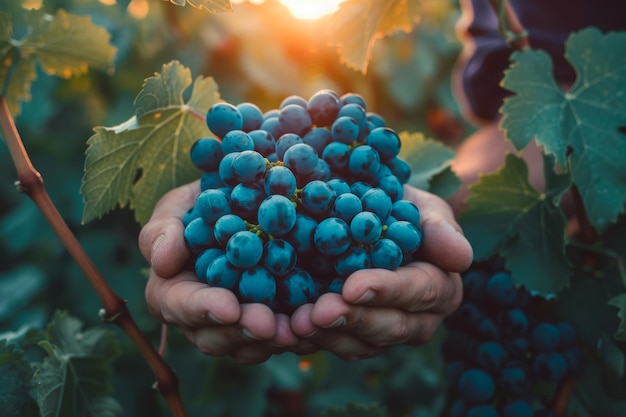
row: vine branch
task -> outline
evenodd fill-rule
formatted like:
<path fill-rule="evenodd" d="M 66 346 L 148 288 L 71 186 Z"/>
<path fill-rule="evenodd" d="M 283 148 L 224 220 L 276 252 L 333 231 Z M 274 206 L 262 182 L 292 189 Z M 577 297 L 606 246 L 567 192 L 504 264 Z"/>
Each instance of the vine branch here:
<path fill-rule="evenodd" d="M 169 367 L 137 325 L 126 306 L 126 301 L 117 295 L 102 276 L 56 208 L 45 189 L 42 176 L 34 167 L 24 146 L 11 114 L 4 96 L 0 94 L 0 127 L 9 149 L 10 154 L 17 171 L 18 180 L 16 184 L 17 189 L 31 198 L 58 236 L 63 244 L 85 275 L 95 290 L 103 305 L 102 319 L 106 322 L 115 324 L 123 330 L 137 347 L 156 376 L 158 390 L 165 399 L 175 417 L 185 417 L 185 413 L 179 393 L 177 377 Z"/>
<path fill-rule="evenodd" d="M 493 9 L 499 18 L 500 32 L 507 42 L 513 49 L 520 50 L 530 48 L 530 44 L 528 34 L 526 30 L 521 23 L 515 11 L 508 0 L 489 0 L 490 3 Z"/>

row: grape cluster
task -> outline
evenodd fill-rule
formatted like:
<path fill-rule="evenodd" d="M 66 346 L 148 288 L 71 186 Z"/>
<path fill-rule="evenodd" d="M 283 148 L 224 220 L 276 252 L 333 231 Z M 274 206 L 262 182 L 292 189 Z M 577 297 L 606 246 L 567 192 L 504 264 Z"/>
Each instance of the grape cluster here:
<path fill-rule="evenodd" d="M 515 287 L 510 274 L 496 261 L 487 264 L 475 265 L 463 275 L 464 300 L 457 311 L 447 318 L 445 324 L 448 330 L 448 335 L 442 344 L 442 353 L 447 365 L 447 377 L 451 402 L 449 417 L 555 417 L 539 400 L 538 391 L 553 392 L 566 377 L 577 375 L 583 367 L 585 356 L 583 351 L 576 342 L 576 330 L 572 324 L 552 317 L 547 299 L 533 295 L 523 287 Z"/>
<path fill-rule="evenodd" d="M 330 90 L 320 90 L 307 100 L 299 96 L 289 96 L 282 101 L 280 108 L 262 113 L 258 106 L 247 102 L 236 105 L 225 102 L 214 104 L 206 115 L 207 126 L 216 137 L 203 137 L 196 141 L 189 152 L 192 163 L 203 171 L 200 182 L 201 192 L 183 219 L 185 242 L 194 256 L 196 275 L 210 285 L 229 289 L 243 302 L 256 302 L 268 305 L 275 311 L 287 313 L 327 292 L 341 292 L 344 280 L 357 269 L 380 268 L 392 270 L 411 261 L 421 244 L 420 211 L 416 205 L 404 198 L 404 186 L 411 174 L 410 166 L 399 156 L 401 142 L 396 132 L 387 126 L 380 115 L 367 111 L 367 103 L 360 94 L 348 93 L 341 96 Z"/>

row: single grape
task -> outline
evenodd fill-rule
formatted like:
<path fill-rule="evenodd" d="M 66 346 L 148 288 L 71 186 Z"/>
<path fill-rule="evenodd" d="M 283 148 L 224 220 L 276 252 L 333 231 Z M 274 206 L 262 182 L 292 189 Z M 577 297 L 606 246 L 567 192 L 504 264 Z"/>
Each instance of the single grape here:
<path fill-rule="evenodd" d="M 304 143 L 301 137 L 294 133 L 286 133 L 281 135 L 276 142 L 276 153 L 279 160 L 283 161 L 285 153 L 290 147 L 296 144 Z"/>
<path fill-rule="evenodd" d="M 297 184 L 299 188 L 303 188 L 307 183 L 314 181 L 319 181 L 326 182 L 330 179 L 331 175 L 331 170 L 327 162 L 322 159 L 318 158 L 317 161 L 316 166 L 313 171 L 305 175 L 297 175 Z"/>
<path fill-rule="evenodd" d="M 380 114 L 373 112 L 367 112 L 366 114 L 366 118 L 369 123 L 371 123 L 373 128 L 384 127 L 386 126 L 386 123 L 384 119 Z"/>
<path fill-rule="evenodd" d="M 356 214 L 352 219 L 350 223 L 350 230 L 353 238 L 358 242 L 364 244 L 371 244 L 376 242 L 381 236 L 383 226 L 381 220 L 374 212 L 364 211 Z"/>
<path fill-rule="evenodd" d="M 209 248 L 200 253 L 196 259 L 194 265 L 194 269 L 198 278 L 203 279 L 206 277 L 207 270 L 212 261 L 219 256 L 226 254 L 222 249 L 216 248 Z"/>
<path fill-rule="evenodd" d="M 360 198 L 368 191 L 373 188 L 373 186 L 367 182 L 363 181 L 358 181 L 351 184 L 350 189 L 351 192 L 356 195 Z"/>
<path fill-rule="evenodd" d="M 336 256 L 341 254 L 349 248 L 351 240 L 350 230 L 345 221 L 335 217 L 330 217 L 321 221 L 315 228 L 313 239 L 315 247 L 323 254 Z"/>
<path fill-rule="evenodd" d="M 347 116 L 343 116 L 337 118 L 332 124 L 330 129 L 331 133 L 332 140 L 338 142 L 348 145 L 353 144 L 359 136 L 360 130 L 358 122 L 354 118 Z"/>
<path fill-rule="evenodd" d="M 306 109 L 308 105 L 308 104 L 307 100 L 300 96 L 296 95 L 290 95 L 282 100 L 279 106 L 279 109 L 283 109 L 285 107 L 289 105 L 297 105 Z"/>
<path fill-rule="evenodd" d="M 495 340 L 500 338 L 501 334 L 500 329 L 492 318 L 486 315 L 480 322 L 477 329 L 477 333 L 481 339 L 486 340 Z"/>
<path fill-rule="evenodd" d="M 381 128 L 376 128 L 370 132 L 367 138 L 367 143 L 379 153 L 381 161 L 385 162 L 397 157 L 400 151 L 401 145 L 400 139 L 397 133 L 393 130 L 387 127 L 379 127 Z"/>
<path fill-rule="evenodd" d="M 314 231 L 318 224 L 316 220 L 305 214 L 297 213 L 295 223 L 291 230 L 285 235 L 281 237 L 289 242 L 296 250 L 297 254 L 303 254 L 311 252 L 314 248 L 313 239 Z"/>
<path fill-rule="evenodd" d="M 258 264 L 263 254 L 263 243 L 257 235 L 249 231 L 241 231 L 234 234 L 227 242 L 225 251 L 229 262 L 238 268 L 250 268 Z"/>
<path fill-rule="evenodd" d="M 527 368 L 523 363 L 514 363 L 508 364 L 500 371 L 498 384 L 502 391 L 508 396 L 512 398 L 519 398 L 528 394 L 532 387 L 532 381 Z"/>
<path fill-rule="evenodd" d="M 364 211 L 372 212 L 376 214 L 382 223 L 385 222 L 391 213 L 392 209 L 392 200 L 381 188 L 371 188 L 362 195 L 361 199 Z"/>
<path fill-rule="evenodd" d="M 482 368 L 494 373 L 499 370 L 505 362 L 507 358 L 507 355 L 504 349 L 500 343 L 493 341 L 482 342 L 477 348 L 476 355 L 476 362 Z"/>
<path fill-rule="evenodd" d="M 336 94 L 328 90 L 321 90 L 311 96 L 307 104 L 307 109 L 314 124 L 318 126 L 330 126 L 337 116 L 342 104 Z"/>
<path fill-rule="evenodd" d="M 336 196 L 332 188 L 323 181 L 316 180 L 308 183 L 302 190 L 302 207 L 305 212 L 313 216 L 324 216 L 329 213 L 334 203 Z"/>
<path fill-rule="evenodd" d="M 559 383 L 568 371 L 567 362 L 563 356 L 557 352 L 541 352 L 534 357 L 532 364 L 535 377 L 541 380 L 554 383 Z"/>
<path fill-rule="evenodd" d="M 340 99 L 342 105 L 355 104 L 366 110 L 367 110 L 367 103 L 363 96 L 357 93 L 351 92 L 350 93 L 346 93 L 341 96 Z"/>
<path fill-rule="evenodd" d="M 296 178 L 292 171 L 288 167 L 276 165 L 272 167 L 267 171 L 265 179 L 264 188 L 267 195 L 282 195 L 291 198 L 294 194 L 296 190 Z"/>
<path fill-rule="evenodd" d="M 265 244 L 264 249 L 264 253 L 261 262 L 264 267 L 272 274 L 277 277 L 283 276 L 293 270 L 297 262 L 297 254 L 295 248 L 288 242 L 282 239 L 272 239 Z"/>
<path fill-rule="evenodd" d="M 260 185 L 254 184 L 238 184 L 232 189 L 230 197 L 232 212 L 244 219 L 252 223 L 257 223 L 257 212 L 261 203 L 266 197 L 266 193 Z"/>
<path fill-rule="evenodd" d="M 225 254 L 217 257 L 209 264 L 206 274 L 206 280 L 209 285 L 213 287 L 226 288 L 224 289 L 234 290 L 237 286 L 242 270 L 236 267 L 228 260 L 228 258 Z"/>
<path fill-rule="evenodd" d="M 502 307 L 514 305 L 517 296 L 515 287 L 510 274 L 503 272 L 499 272 L 492 275 L 487 282 L 486 288 L 487 298 L 494 304 Z"/>
<path fill-rule="evenodd" d="M 495 391 L 495 383 L 489 373 L 481 369 L 474 368 L 465 371 L 459 380 L 458 388 L 461 395 L 467 402 L 474 404 L 479 404 L 488 402 L 494 395 Z"/>
<path fill-rule="evenodd" d="M 289 308 L 292 309 L 296 308 L 308 302 L 312 301 L 317 292 L 317 289 L 314 280 L 308 272 L 301 268 L 297 267 L 277 281 L 277 298 Z"/>
<path fill-rule="evenodd" d="M 502 330 L 504 335 L 511 338 L 524 335 L 528 329 L 529 325 L 527 314 L 522 309 L 516 308 L 506 310 L 502 311 L 497 315 L 497 321 L 499 326 Z"/>
<path fill-rule="evenodd" d="M 214 226 L 214 235 L 216 240 L 220 245 L 225 246 L 231 236 L 237 232 L 246 230 L 246 225 L 244 221 L 241 217 L 234 214 L 227 214 L 220 217 L 216 222 Z"/>
<path fill-rule="evenodd" d="M 206 122 L 209 129 L 216 135 L 222 139 L 229 131 L 241 129 L 243 126 L 243 117 L 239 110 L 232 104 L 220 102 L 213 105 L 211 107 L 208 111 L 206 117 Z"/>
<path fill-rule="evenodd" d="M 398 157 L 395 157 L 390 160 L 385 162 L 385 163 L 402 184 L 406 184 L 411 176 L 411 168 L 409 164 L 404 160 Z"/>
<path fill-rule="evenodd" d="M 422 232 L 420 228 L 416 227 L 411 223 L 407 221 L 403 221 L 399 220 L 389 225 L 385 233 L 385 237 L 394 241 L 401 249 L 404 255 L 411 254 L 415 252 L 420 247 L 422 240 Z"/>
<path fill-rule="evenodd" d="M 322 153 L 322 159 L 326 161 L 332 170 L 336 172 L 341 172 L 348 168 L 348 162 L 350 155 L 350 148 L 347 144 L 335 141 L 328 144 Z"/>
<path fill-rule="evenodd" d="M 243 302 L 260 303 L 270 306 L 273 304 L 276 294 L 277 285 L 274 277 L 266 269 L 261 266 L 257 266 L 244 270 L 241 274 L 238 285 L 239 295 Z"/>
<path fill-rule="evenodd" d="M 210 189 L 215 189 L 220 188 L 226 186 L 222 180 L 220 176 L 218 171 L 212 171 L 210 172 L 205 172 L 201 175 L 200 184 L 200 190 L 203 191 Z"/>
<path fill-rule="evenodd" d="M 400 266 L 403 260 L 403 256 L 401 248 L 393 241 L 389 239 L 383 238 L 375 242 L 370 249 L 370 257 L 373 267 L 377 268 L 381 268 L 389 270 L 395 270 Z"/>
<path fill-rule="evenodd" d="M 269 132 L 265 130 L 257 129 L 259 130 L 253 130 L 247 133 L 253 141 L 254 145 L 254 150 L 256 151 L 265 157 L 275 152 L 275 145 L 276 141 L 273 135 Z"/>
<path fill-rule="evenodd" d="M 393 202 L 404 201 L 407 200 L 402 200 L 404 196 L 404 188 L 402 184 L 395 175 L 391 174 L 390 175 L 386 175 L 381 178 L 379 177 L 377 184 L 377 187 L 382 189 L 389 195 Z M 387 166 L 381 165 L 381 168 Z"/>
<path fill-rule="evenodd" d="M 486 292 L 486 286 L 489 276 L 486 272 L 478 269 L 472 269 L 462 276 L 463 284 L 464 298 L 475 301 L 481 301 L 485 298 Z M 393 216 L 393 209 L 392 214 Z"/>
<path fill-rule="evenodd" d="M 366 116 L 366 112 L 363 106 L 357 103 L 347 103 L 342 106 L 338 113 L 337 118 L 338 119 L 342 117 L 348 117 L 352 118 L 360 129 L 365 126 L 367 121 Z"/>
<path fill-rule="evenodd" d="M 190 158 L 193 164 L 198 168 L 205 171 L 215 171 L 218 169 L 220 160 L 223 156 L 223 153 L 220 140 L 210 137 L 205 137 L 195 141 L 190 150 Z"/>
<path fill-rule="evenodd" d="M 344 180 L 340 178 L 334 178 L 327 181 L 327 185 L 328 185 L 334 190 L 337 197 L 341 195 L 346 193 L 350 193 L 350 185 Z"/>
<path fill-rule="evenodd" d="M 279 120 L 279 126 L 282 132 L 289 133 L 293 133 L 302 136 L 312 128 L 312 123 L 311 118 L 306 108 L 298 104 L 288 104 L 280 109 Z"/>
<path fill-rule="evenodd" d="M 213 233 L 213 227 L 209 225 L 201 218 L 196 218 L 187 225 L 184 230 L 184 240 L 187 247 L 192 253 L 198 254 L 215 245 L 216 243 Z"/>
<path fill-rule="evenodd" d="M 531 405 L 528 401 L 524 400 L 518 400 L 507 403 L 502 409 L 501 417 L 533 417 L 534 413 L 533 409 Z"/>
<path fill-rule="evenodd" d="M 315 127 L 305 134 L 302 138 L 303 142 L 313 147 L 316 151 L 318 155 L 321 155 L 323 151 L 328 144 L 332 142 L 332 138 L 330 130 L 326 128 L 320 127 Z"/>
<path fill-rule="evenodd" d="M 354 272 L 358 270 L 367 269 L 371 268 L 371 261 L 368 252 L 364 248 L 357 246 L 350 246 L 347 250 L 335 258 L 334 267 L 337 274 L 341 277 L 347 277 Z"/>
<path fill-rule="evenodd" d="M 412 201 L 404 200 L 398 200 L 400 201 L 395 201 L 392 205 L 391 215 L 395 217 L 398 220 L 410 221 L 414 226 L 419 227 L 421 216 L 420 212 L 418 208 Z"/>
<path fill-rule="evenodd" d="M 235 152 L 239 152 L 247 150 L 254 150 L 254 142 L 248 133 L 241 130 L 230 130 L 222 139 L 221 146 L 224 155 Z"/>
<path fill-rule="evenodd" d="M 544 352 L 556 350 L 561 342 L 559 328 L 553 324 L 544 322 L 538 324 L 532 329 L 530 339 L 532 348 L 537 351 Z"/>
<path fill-rule="evenodd" d="M 270 195 L 261 202 L 258 211 L 258 219 L 259 225 L 263 231 L 273 236 L 282 236 L 289 232 L 294 227 L 296 220 L 296 210 L 294 205 L 287 197 L 280 195 Z"/>
<path fill-rule="evenodd" d="M 271 135 L 274 139 L 279 138 L 284 132 L 281 130 L 279 122 L 278 115 L 274 117 L 268 117 L 264 119 L 259 129 L 266 132 Z"/>
<path fill-rule="evenodd" d="M 243 118 L 243 124 L 240 129 L 246 132 L 248 132 L 259 129 L 263 120 L 263 114 L 259 107 L 253 103 L 248 102 L 244 102 L 237 105 L 236 106 Z"/>
<path fill-rule="evenodd" d="M 328 292 L 339 294 L 343 293 L 342 292 L 343 286 L 345 282 L 345 280 L 346 279 L 337 277 L 332 280 L 328 286 Z"/>
<path fill-rule="evenodd" d="M 285 166 L 290 169 L 297 176 L 303 176 L 311 173 L 316 169 L 318 161 L 317 153 L 313 147 L 304 143 L 298 143 L 288 148 L 285 152 L 283 159 Z"/>
<path fill-rule="evenodd" d="M 231 213 L 230 198 L 222 191 L 214 189 L 207 189 L 209 190 L 202 191 L 195 200 L 196 213 L 209 225 L 213 225 L 221 216 Z"/>
<path fill-rule="evenodd" d="M 334 202 L 332 211 L 333 215 L 340 218 L 349 224 L 355 215 L 362 212 L 362 203 L 360 198 L 350 192 L 348 192 L 338 195 Z M 330 185 L 330 181 L 328 184 Z"/>
<path fill-rule="evenodd" d="M 231 167 L 233 174 L 238 181 L 242 183 L 255 183 L 264 178 L 266 170 L 266 165 L 265 158 L 259 153 L 253 150 L 248 150 L 239 152 L 232 162 Z"/>
<path fill-rule="evenodd" d="M 197 212 L 195 205 L 194 204 L 184 215 L 182 221 L 184 227 L 185 227 L 193 220 L 199 217 L 199 215 Z"/>
<path fill-rule="evenodd" d="M 380 157 L 377 151 L 368 145 L 362 145 L 352 150 L 348 162 L 348 166 L 351 174 L 357 178 L 362 179 L 367 179 L 373 177 L 380 167 Z"/>

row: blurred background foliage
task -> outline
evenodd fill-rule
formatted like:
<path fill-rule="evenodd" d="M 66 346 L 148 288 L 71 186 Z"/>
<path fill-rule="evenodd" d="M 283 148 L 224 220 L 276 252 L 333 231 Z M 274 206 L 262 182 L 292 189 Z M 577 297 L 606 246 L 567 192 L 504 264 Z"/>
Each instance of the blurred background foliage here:
<path fill-rule="evenodd" d="M 49 195 L 111 286 L 128 302 L 129 308 L 141 328 L 158 344 L 161 327 L 147 312 L 143 296 L 147 266 L 137 247 L 138 226 L 129 210 L 119 209 L 97 221 L 81 224 L 83 201 L 79 191 L 83 171 L 85 144 L 95 126 L 113 126 L 133 115 L 133 101 L 144 80 L 158 71 L 163 63 L 178 59 L 195 75 L 211 76 L 217 81 L 222 99 L 234 103 L 252 101 L 265 111 L 277 107 L 285 96 L 296 94 L 307 98 L 320 88 L 331 88 L 339 93 L 356 92 L 365 97 L 371 110 L 380 113 L 395 130 L 419 132 L 453 146 L 472 130 L 459 114 L 450 86 L 450 77 L 460 48 L 454 29 L 459 12 L 456 0 L 423 1 L 422 19 L 411 33 L 400 33 L 376 41 L 366 75 L 342 64 L 335 48 L 328 46 L 326 17 L 309 21 L 293 17 L 285 6 L 276 0 L 233 2 L 233 12 L 216 14 L 159 0 L 3 0 L 0 10 L 17 14 L 24 8 L 41 8 L 52 13 L 60 8 L 78 15 L 87 15 L 111 34 L 111 42 L 117 49 L 114 74 L 95 71 L 67 80 L 48 76 L 40 71 L 32 87 L 32 100 L 25 102 L 15 122 L 33 162 L 42 175 Z M 317 416 L 330 405 L 343 406 L 351 402 L 376 403 L 387 408 L 389 416 L 433 416 L 443 407 L 444 379 L 436 342 L 420 348 L 398 347 L 379 357 L 350 364 L 323 353 L 302 357 L 284 354 L 258 366 L 240 366 L 228 359 L 207 357 L 198 352 L 174 329 L 170 329 L 166 358 L 179 375 L 182 395 L 190 416 L 299 416 Z M 43 329 L 55 310 L 64 309 L 90 326 L 99 325 L 99 299 L 32 202 L 15 190 L 16 173 L 5 145 L 0 150 L 0 333 L 33 328 Z M 115 361 L 115 397 L 123 404 L 125 416 L 156 416 L 169 414 L 152 386 L 153 375 L 122 333 L 118 334 L 123 354 Z"/>

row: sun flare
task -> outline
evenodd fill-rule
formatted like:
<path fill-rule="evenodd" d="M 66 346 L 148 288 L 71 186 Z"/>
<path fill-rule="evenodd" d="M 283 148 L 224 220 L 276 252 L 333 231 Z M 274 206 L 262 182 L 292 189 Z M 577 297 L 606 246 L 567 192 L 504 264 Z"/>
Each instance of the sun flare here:
<path fill-rule="evenodd" d="M 295 18 L 302 19 L 316 19 L 334 12 L 344 0 L 278 0 L 288 8 L 290 12 Z"/>

